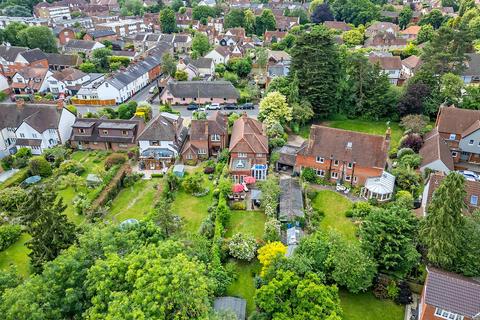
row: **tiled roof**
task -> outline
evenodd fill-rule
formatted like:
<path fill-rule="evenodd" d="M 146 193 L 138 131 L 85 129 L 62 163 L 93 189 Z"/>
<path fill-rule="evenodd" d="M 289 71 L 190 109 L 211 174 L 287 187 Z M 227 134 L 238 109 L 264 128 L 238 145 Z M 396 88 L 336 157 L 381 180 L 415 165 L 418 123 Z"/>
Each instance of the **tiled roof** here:
<path fill-rule="evenodd" d="M 0 46 L 0 57 L 10 62 L 14 62 L 19 53 L 25 52 L 25 51 L 29 49 L 25 47 L 7 46 Z"/>
<path fill-rule="evenodd" d="M 94 39 L 101 37 L 111 36 L 115 36 L 117 34 L 112 30 L 107 29 L 103 30 L 93 30 L 86 33 L 91 36 L 92 36 L 93 40 Z"/>
<path fill-rule="evenodd" d="M 239 99 L 239 93 L 231 83 L 227 81 L 181 81 L 177 82 L 173 81 L 167 84 L 167 89 L 174 97 L 179 98 L 216 98 Z"/>
<path fill-rule="evenodd" d="M 30 63 L 48 58 L 44 52 L 37 48 L 37 49 L 28 50 L 21 53 L 22 58 L 23 57 Z"/>
<path fill-rule="evenodd" d="M 138 132 L 139 127 L 141 120 L 137 119 L 128 120 L 108 119 L 97 119 L 81 118 L 77 118 L 74 124 L 71 126 L 75 128 L 79 127 L 84 128 L 83 123 L 87 123 L 90 127 L 92 127 L 91 123 L 93 122 L 93 129 L 91 135 L 85 135 L 77 134 L 75 129 L 72 131 L 72 135 L 70 139 L 74 141 L 110 142 L 125 143 L 135 143 Z M 119 124 L 122 125 L 133 125 L 133 136 L 129 137 L 119 136 L 99 136 L 99 126 L 107 127 L 105 126 L 112 127 Z"/>
<path fill-rule="evenodd" d="M 450 311 L 467 317 L 472 318 L 480 314 L 480 283 L 471 279 L 452 273 L 429 267 L 428 268 L 428 274 L 425 285 L 425 303 L 430 305 Z"/>
<path fill-rule="evenodd" d="M 419 67 L 421 65 L 421 61 L 420 57 L 413 55 L 402 60 L 402 64 L 411 69 L 415 69 Z"/>
<path fill-rule="evenodd" d="M 472 124 L 480 119 L 480 111 L 478 110 L 463 109 L 457 108 L 453 106 L 449 107 L 441 106 L 438 113 L 437 118 L 436 125 L 439 132 L 444 133 L 448 133 L 463 134 Z"/>
<path fill-rule="evenodd" d="M 215 134 L 222 135 L 227 135 L 228 129 L 228 119 L 226 115 L 220 112 L 215 111 L 205 120 L 192 120 L 190 130 L 190 136 L 191 140 L 197 141 L 208 140 L 209 135 Z"/>
<path fill-rule="evenodd" d="M 61 81 L 75 81 L 82 78 L 88 75 L 80 70 L 72 68 L 66 68 L 60 71 L 57 71 L 52 75 L 56 80 Z"/>
<path fill-rule="evenodd" d="M 51 53 L 47 53 L 48 64 L 50 65 L 71 66 L 76 66 L 80 64 L 81 63 L 81 59 L 78 55 L 66 54 Z"/>
<path fill-rule="evenodd" d="M 332 157 L 337 160 L 350 162 L 355 161 L 359 166 L 369 168 L 375 168 L 384 169 L 387 161 L 387 154 L 389 143 L 385 136 L 374 135 L 339 129 L 316 125 L 312 125 L 310 132 L 310 137 L 299 152 L 299 154 L 312 157 L 320 156 L 326 158 Z"/>
<path fill-rule="evenodd" d="M 82 40 L 78 40 L 74 39 L 72 40 L 71 40 L 65 44 L 65 48 L 73 48 L 78 49 L 76 48 L 88 50 L 94 49 L 93 48 L 97 42 L 96 41 Z"/>
<path fill-rule="evenodd" d="M 401 70 L 402 68 L 402 62 L 400 57 L 398 56 L 390 56 L 392 57 L 384 56 L 369 56 L 369 60 L 372 64 L 376 64 L 378 63 L 382 70 Z"/>
<path fill-rule="evenodd" d="M 425 136 L 424 143 L 419 153 L 422 158 L 422 162 L 421 167 L 432 163 L 437 160 L 440 160 L 450 170 L 454 170 L 454 165 L 452 156 L 448 145 L 438 132 L 436 128 L 434 130 Z"/>
<path fill-rule="evenodd" d="M 232 131 L 229 149 L 230 152 L 247 152 L 260 153 L 264 154 L 268 153 L 268 139 L 266 135 L 265 129 L 262 123 L 254 119 L 249 117 L 244 113 L 240 118 L 235 121 L 233 126 Z"/>
<path fill-rule="evenodd" d="M 24 120 L 34 129 L 41 133 L 48 129 L 57 129 L 61 111 L 54 106 L 50 107 L 48 106 L 30 105 L 26 105 L 19 109 L 15 104 L 4 104 L 0 109 L 0 129 L 7 128 L 17 128 Z"/>
<path fill-rule="evenodd" d="M 346 23 L 342 21 L 325 21 L 324 24 L 327 27 L 333 29 L 344 31 L 348 31 L 352 29 L 353 28 Z"/>
<path fill-rule="evenodd" d="M 418 35 L 419 32 L 421 28 L 420 26 L 413 25 L 408 27 L 404 30 L 400 31 L 401 34 L 408 35 Z"/>
<path fill-rule="evenodd" d="M 161 113 L 151 120 L 139 136 L 138 140 L 157 141 L 171 141 L 176 142 L 177 138 L 181 138 L 179 136 L 183 128 L 183 118 L 177 115 L 173 114 L 165 113 Z"/>

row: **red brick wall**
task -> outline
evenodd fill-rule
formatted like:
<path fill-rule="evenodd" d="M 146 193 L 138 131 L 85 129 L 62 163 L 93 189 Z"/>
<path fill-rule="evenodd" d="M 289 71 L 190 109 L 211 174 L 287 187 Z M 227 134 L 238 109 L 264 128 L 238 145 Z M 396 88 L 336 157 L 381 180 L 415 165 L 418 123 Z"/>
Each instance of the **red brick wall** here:
<path fill-rule="evenodd" d="M 63 29 L 58 35 L 59 44 L 61 45 L 65 45 L 69 40 L 76 39 L 75 34 L 72 29 Z"/>
<path fill-rule="evenodd" d="M 152 81 L 158 77 L 161 73 L 161 65 L 158 65 L 148 72 L 150 82 L 151 81 Z"/>
<path fill-rule="evenodd" d="M 347 168 L 347 162 L 344 169 L 342 161 L 339 161 L 338 167 L 333 164 L 333 162 L 331 168 L 332 172 L 338 172 L 338 177 L 340 178 L 343 172 L 348 175 L 352 176 L 357 177 L 357 181 L 353 184 L 358 185 L 364 185 L 367 178 L 372 177 L 380 176 L 384 169 L 374 168 L 370 168 L 362 167 L 357 164 L 351 169 Z M 330 167 L 330 159 L 324 159 L 324 163 L 317 163 L 315 157 L 305 156 L 301 155 L 297 155 L 295 169 L 298 171 L 300 171 L 302 167 L 306 167 L 314 169 L 324 170 L 328 174 Z M 335 182 L 339 179 L 331 179 L 332 182 Z"/>

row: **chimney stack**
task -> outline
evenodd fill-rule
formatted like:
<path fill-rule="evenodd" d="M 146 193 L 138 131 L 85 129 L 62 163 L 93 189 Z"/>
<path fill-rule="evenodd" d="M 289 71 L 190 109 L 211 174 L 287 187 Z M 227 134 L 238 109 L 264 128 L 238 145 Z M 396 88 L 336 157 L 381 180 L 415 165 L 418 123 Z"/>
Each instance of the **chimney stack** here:
<path fill-rule="evenodd" d="M 62 110 L 64 107 L 64 101 L 63 99 L 59 99 L 59 101 L 58 99 L 56 103 L 57 107 L 57 110 Z"/>
<path fill-rule="evenodd" d="M 391 129 L 392 128 L 388 127 L 385 134 L 385 139 L 388 141 L 390 141 L 391 135 Z"/>

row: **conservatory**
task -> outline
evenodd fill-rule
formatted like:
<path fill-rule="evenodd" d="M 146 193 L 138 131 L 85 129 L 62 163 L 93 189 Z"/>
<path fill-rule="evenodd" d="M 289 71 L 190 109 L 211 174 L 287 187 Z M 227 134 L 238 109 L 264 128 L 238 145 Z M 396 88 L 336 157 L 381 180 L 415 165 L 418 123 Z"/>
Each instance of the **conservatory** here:
<path fill-rule="evenodd" d="M 368 200 L 374 198 L 378 200 L 376 201 L 382 202 L 389 201 L 392 197 L 394 189 L 395 180 L 395 176 L 389 173 L 384 171 L 380 177 L 373 177 L 367 179 L 364 187 L 362 187 L 360 195 L 364 198 Z"/>

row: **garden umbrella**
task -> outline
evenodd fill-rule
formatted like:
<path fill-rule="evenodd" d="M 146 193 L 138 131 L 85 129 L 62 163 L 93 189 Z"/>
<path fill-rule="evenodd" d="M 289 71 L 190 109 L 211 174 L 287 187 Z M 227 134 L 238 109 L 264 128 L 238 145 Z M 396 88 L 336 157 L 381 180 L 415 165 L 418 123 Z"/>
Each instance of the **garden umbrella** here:
<path fill-rule="evenodd" d="M 248 176 L 244 178 L 243 181 L 247 184 L 252 184 L 256 182 L 256 179 L 255 178 L 251 176 Z"/>
<path fill-rule="evenodd" d="M 232 189 L 233 192 L 235 193 L 242 192 L 244 189 L 243 185 L 239 184 L 235 184 Z"/>

